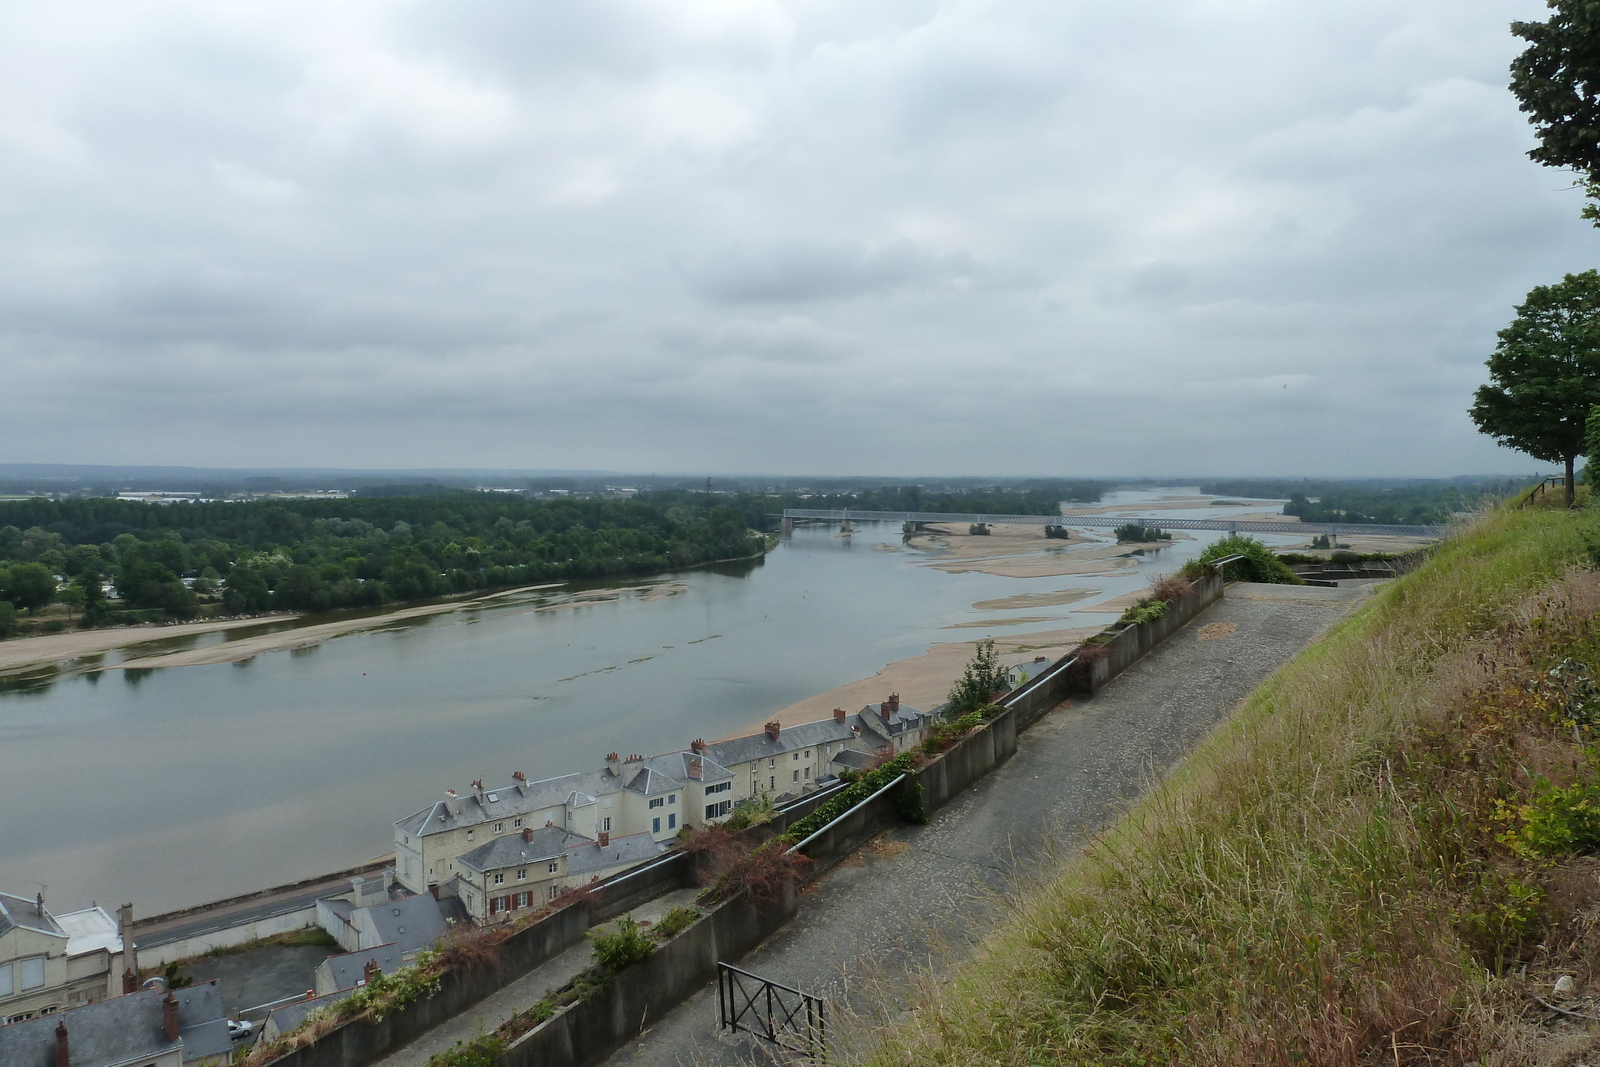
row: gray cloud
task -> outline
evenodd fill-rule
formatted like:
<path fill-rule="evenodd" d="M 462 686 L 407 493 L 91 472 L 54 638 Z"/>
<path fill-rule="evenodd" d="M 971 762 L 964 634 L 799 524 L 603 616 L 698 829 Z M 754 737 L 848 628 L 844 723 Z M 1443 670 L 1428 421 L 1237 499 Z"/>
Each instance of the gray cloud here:
<path fill-rule="evenodd" d="M 9 460 L 808 471 L 1445 473 L 1534 467 L 1478 437 L 1463 414 L 1497 330 L 1529 287 L 1592 265 L 1593 237 L 1564 178 L 1524 159 L 1532 137 L 1505 88 L 1510 19 L 1544 17 L 1539 0 L 1312 0 L 1294 5 L 1028 0 L 998 6 L 919 0 L 657 4 L 415 0 L 407 5 L 68 3 L 0 11 L 0 368 Z"/>

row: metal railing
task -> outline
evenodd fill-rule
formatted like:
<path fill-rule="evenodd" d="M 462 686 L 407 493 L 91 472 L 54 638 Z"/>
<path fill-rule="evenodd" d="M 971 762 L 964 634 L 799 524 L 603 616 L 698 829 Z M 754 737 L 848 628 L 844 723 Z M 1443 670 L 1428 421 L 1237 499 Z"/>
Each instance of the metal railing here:
<path fill-rule="evenodd" d="M 802 991 L 761 977 L 725 962 L 718 961 L 719 1017 L 721 1029 L 747 1033 L 818 1063 L 826 1060 L 826 1001 Z"/>

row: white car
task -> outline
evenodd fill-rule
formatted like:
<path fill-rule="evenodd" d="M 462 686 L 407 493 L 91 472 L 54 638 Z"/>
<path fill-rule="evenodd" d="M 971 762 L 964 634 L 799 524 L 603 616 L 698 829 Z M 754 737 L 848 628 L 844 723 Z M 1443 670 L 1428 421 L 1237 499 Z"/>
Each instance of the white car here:
<path fill-rule="evenodd" d="M 234 1040 L 245 1040 L 253 1035 L 255 1028 L 254 1022 L 243 1020 L 226 1020 L 230 1036 Z"/>

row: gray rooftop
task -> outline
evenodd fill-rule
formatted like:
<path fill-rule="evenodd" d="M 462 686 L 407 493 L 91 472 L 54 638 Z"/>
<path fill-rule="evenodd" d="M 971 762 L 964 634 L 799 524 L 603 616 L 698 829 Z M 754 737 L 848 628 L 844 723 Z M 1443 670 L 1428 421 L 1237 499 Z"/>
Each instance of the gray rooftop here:
<path fill-rule="evenodd" d="M 372 949 L 329 956 L 319 966 L 319 970 L 325 969 L 334 990 L 345 990 L 354 988 L 364 977 L 366 964 L 375 959 L 382 974 L 391 974 L 405 966 L 402 951 L 395 944 L 384 944 Z"/>
<path fill-rule="evenodd" d="M 831 762 L 852 770 L 861 771 L 871 769 L 876 760 L 873 756 L 850 749 L 845 749 L 834 755 Z"/>
<path fill-rule="evenodd" d="M 0 1027 L 0 1063 L 8 1067 L 56 1067 L 56 1027 L 63 1024 L 68 1031 L 69 1067 L 102 1067 L 160 1055 L 178 1047 L 178 1042 L 168 1040 L 162 1027 L 164 991 L 151 989 Z"/>
<path fill-rule="evenodd" d="M 394 943 L 404 955 L 430 946 L 448 931 L 436 900 L 430 895 L 423 894 L 385 902 L 357 910 L 352 917 L 358 922 L 362 912 L 368 916 L 381 944 Z"/>
<path fill-rule="evenodd" d="M 926 723 L 935 718 L 932 712 L 924 711 L 902 704 L 885 719 L 882 704 L 869 704 L 861 709 L 856 718 L 856 723 L 860 725 L 863 733 L 872 733 L 885 740 L 891 740 L 905 731 Z"/>
<path fill-rule="evenodd" d="M 596 796 L 617 792 L 623 787 L 620 779 L 604 770 L 572 774 L 483 791 L 482 799 L 471 791 L 453 800 L 443 799 L 397 822 L 396 827 L 404 833 L 420 836 L 533 814 L 559 806 L 580 807 L 593 803 Z"/>
<path fill-rule="evenodd" d="M 603 848 L 596 842 L 589 842 L 568 850 L 568 876 L 584 875 L 611 867 L 640 863 L 663 854 L 667 851 L 667 846 L 654 840 L 647 832 L 627 836 L 610 838 L 608 845 Z"/>
<path fill-rule="evenodd" d="M 563 829 L 552 827 L 542 827 L 527 833 L 515 833 L 499 837 L 457 858 L 457 862 L 479 873 L 557 858 L 571 847 L 590 841 L 586 837 Z"/>
<path fill-rule="evenodd" d="M 683 750 L 648 758 L 631 766 L 643 766 L 667 781 L 652 783 L 656 793 L 678 788 L 690 782 L 712 783 L 733 778 L 733 774 L 713 757 L 696 753 L 690 750 Z M 635 788 L 630 781 L 629 789 Z"/>
<path fill-rule="evenodd" d="M 203 1058 L 224 1055 L 231 1056 L 233 1048 L 232 1037 L 225 1018 L 220 1017 L 204 1023 L 182 1028 L 179 1035 L 183 1048 L 181 1062 L 186 1063 Z"/>
<path fill-rule="evenodd" d="M 46 908 L 41 909 L 36 899 L 26 898 L 0 892 L 0 936 L 15 928 L 22 928 L 60 936 L 67 936 L 65 931 Z"/>
<path fill-rule="evenodd" d="M 214 979 L 207 982 L 174 990 L 179 1006 L 179 1027 L 197 1026 L 226 1016 L 219 981 Z"/>
<path fill-rule="evenodd" d="M 277 1034 L 287 1033 L 298 1028 L 311 1013 L 335 1003 L 353 994 L 354 989 L 344 989 L 319 997 L 298 1001 L 272 1009 L 263 1025 L 263 1037 L 268 1036 L 268 1026 L 274 1027 Z"/>
<path fill-rule="evenodd" d="M 847 742 L 855 737 L 852 727 L 833 718 L 829 718 L 795 726 L 783 727 L 776 741 L 765 732 L 707 745 L 707 756 L 725 768 L 764 758 L 774 758 L 798 750 L 836 742 Z"/>

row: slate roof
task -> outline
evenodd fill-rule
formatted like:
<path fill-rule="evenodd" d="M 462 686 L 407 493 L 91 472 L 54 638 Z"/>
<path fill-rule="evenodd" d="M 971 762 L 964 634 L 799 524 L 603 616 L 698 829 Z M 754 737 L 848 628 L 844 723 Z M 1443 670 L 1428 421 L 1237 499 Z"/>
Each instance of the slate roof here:
<path fill-rule="evenodd" d="M 0 1027 L 0 1063 L 10 1067 L 56 1067 L 56 1025 L 66 1025 L 68 1035 L 69 1067 L 107 1067 L 148 1057 L 152 1058 L 177 1048 L 179 1043 L 168 1040 L 162 1027 L 164 990 L 150 989 Z"/>
<path fill-rule="evenodd" d="M 337 1002 L 351 995 L 354 989 L 344 989 L 319 997 L 298 1001 L 272 1009 L 263 1024 L 262 1035 L 264 1039 L 289 1032 L 299 1027 L 312 1012 Z"/>
<path fill-rule="evenodd" d="M 523 833 L 507 834 L 457 857 L 457 862 L 481 873 L 559 857 L 571 847 L 589 842 L 589 838 L 563 829 L 552 827 L 542 827 L 530 833 L 531 840 L 525 840 Z"/>
<path fill-rule="evenodd" d="M 604 849 L 596 842 L 589 842 L 568 850 L 568 877 L 587 875 L 608 868 L 645 862 L 668 851 L 667 846 L 657 841 L 648 832 L 611 838 Z"/>
<path fill-rule="evenodd" d="M 16 927 L 59 936 L 67 936 L 65 932 L 46 907 L 41 917 L 37 900 L 0 893 L 0 936 Z"/>
<path fill-rule="evenodd" d="M 441 799 L 428 807 L 396 822 L 397 829 L 413 836 L 423 836 L 506 818 L 529 815 L 564 805 L 570 808 L 582 807 L 594 803 L 597 796 L 616 792 L 622 787 L 620 778 L 603 770 L 569 774 L 544 780 L 485 790 L 482 801 L 471 791 L 451 802 Z"/>
<path fill-rule="evenodd" d="M 429 946 L 448 931 L 436 901 L 431 895 L 424 894 L 388 901 L 357 910 L 351 917 L 361 930 L 361 915 L 365 912 L 377 936 L 377 944 L 396 944 L 402 953 L 409 954 Z"/>
<path fill-rule="evenodd" d="M 875 756 L 849 749 L 845 749 L 834 755 L 831 762 L 853 770 L 862 771 L 870 769 L 875 761 Z"/>
<path fill-rule="evenodd" d="M 707 746 L 707 756 L 724 767 L 731 767 L 755 760 L 775 758 L 780 755 L 786 755 L 796 750 L 852 740 L 856 735 L 851 727 L 832 718 L 783 728 L 777 741 L 764 732 L 748 736 L 712 743 Z"/>
<path fill-rule="evenodd" d="M 933 712 L 923 711 L 904 704 L 899 705 L 898 710 L 890 713 L 888 720 L 883 718 L 880 704 L 869 704 L 861 709 L 856 718 L 864 733 L 870 733 L 886 741 L 891 741 L 908 729 L 912 729 L 931 721 L 935 718 Z"/>
<path fill-rule="evenodd" d="M 319 978 L 325 975 L 333 990 L 346 990 L 354 988 L 364 977 L 365 965 L 372 960 L 376 960 L 382 974 L 390 974 L 406 966 L 401 950 L 395 944 L 384 944 L 371 949 L 328 956 L 318 968 Z"/>
<path fill-rule="evenodd" d="M 174 990 L 179 1006 L 179 1027 L 196 1026 L 226 1017 L 218 979 L 214 979 L 204 983 Z"/>
<path fill-rule="evenodd" d="M 186 1064 L 199 1059 L 224 1055 L 231 1057 L 233 1048 L 232 1038 L 225 1018 L 220 1017 L 209 1021 L 180 1029 L 179 1037 L 183 1047 L 181 1062 Z"/>
<path fill-rule="evenodd" d="M 684 750 L 651 757 L 634 766 L 644 766 L 656 774 L 671 781 L 671 785 L 656 784 L 654 791 L 659 792 L 681 787 L 691 781 L 712 783 L 733 778 L 732 772 L 710 755 L 702 756 L 690 750 Z M 634 788 L 631 782 L 629 788 Z"/>

